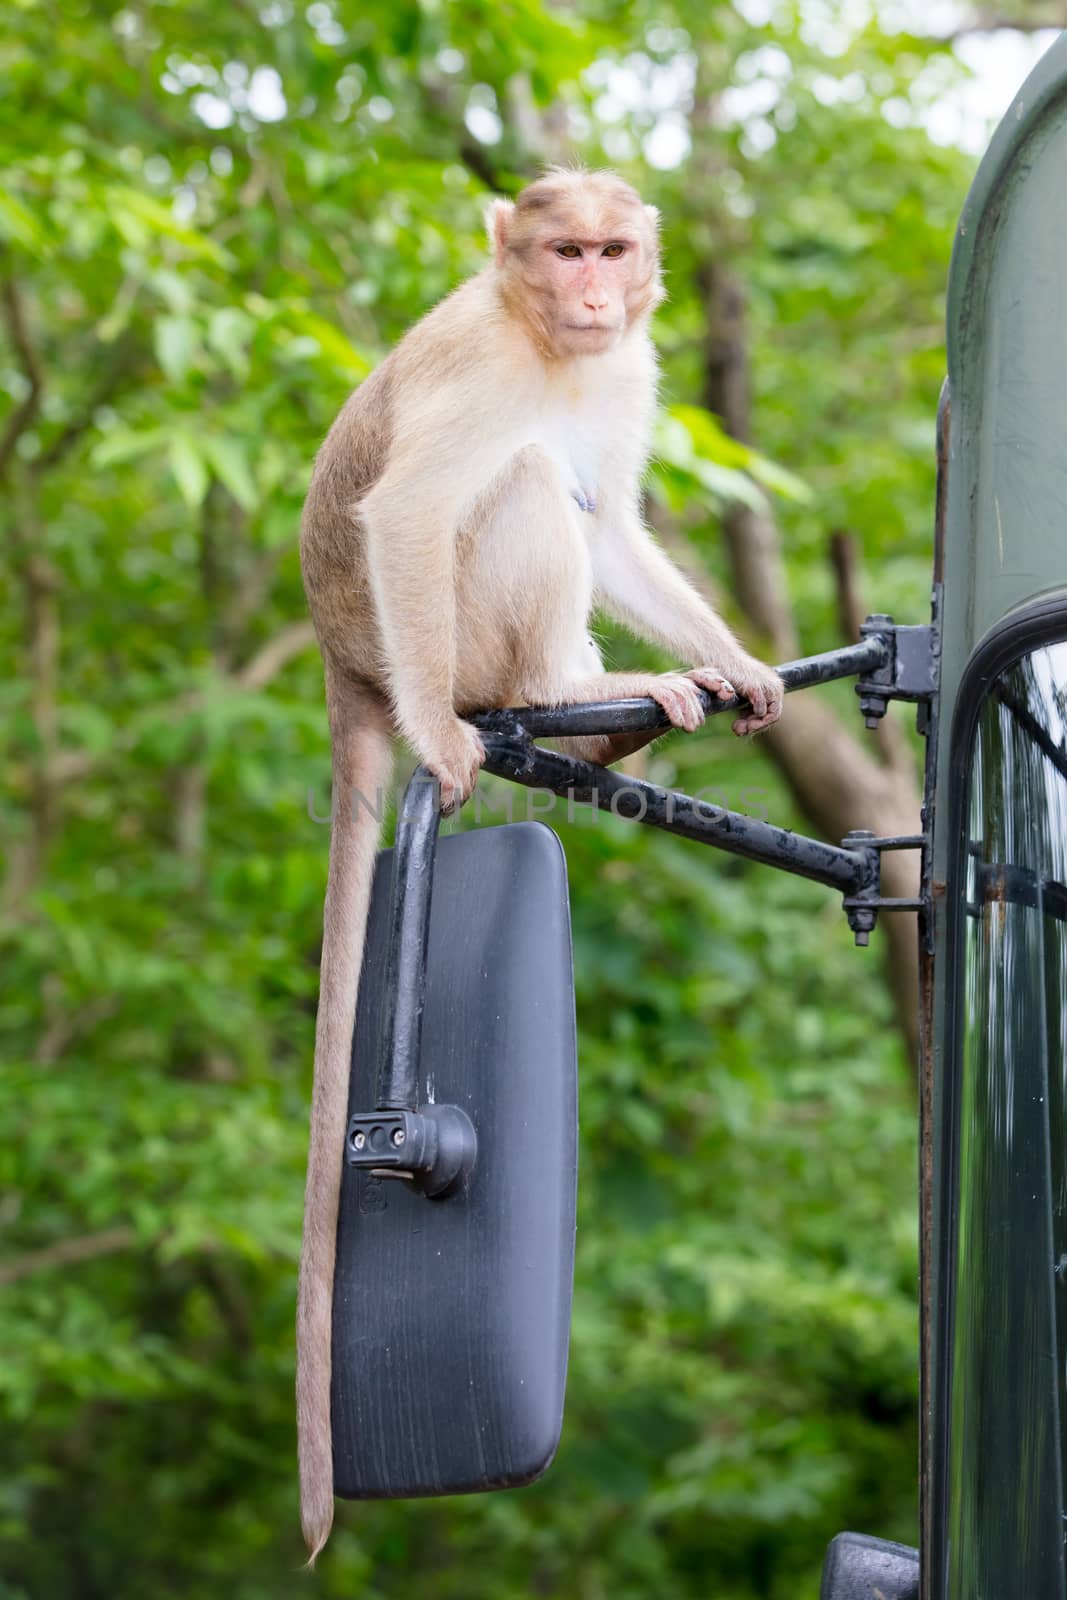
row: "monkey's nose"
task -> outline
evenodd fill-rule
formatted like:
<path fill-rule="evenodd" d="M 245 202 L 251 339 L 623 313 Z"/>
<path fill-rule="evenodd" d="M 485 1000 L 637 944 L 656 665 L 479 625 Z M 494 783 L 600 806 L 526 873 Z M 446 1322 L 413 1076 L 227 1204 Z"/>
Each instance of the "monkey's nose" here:
<path fill-rule="evenodd" d="M 585 296 L 584 303 L 585 307 L 590 310 L 596 312 L 605 310 L 608 303 L 606 299 L 592 291 Z"/>

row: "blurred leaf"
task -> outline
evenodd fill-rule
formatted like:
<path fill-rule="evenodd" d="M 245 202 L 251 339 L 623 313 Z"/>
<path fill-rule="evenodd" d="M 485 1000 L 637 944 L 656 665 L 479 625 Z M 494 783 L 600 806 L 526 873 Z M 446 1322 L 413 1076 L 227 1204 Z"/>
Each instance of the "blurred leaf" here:
<path fill-rule="evenodd" d="M 208 322 L 207 341 L 210 348 L 219 355 L 225 364 L 236 377 L 243 378 L 247 375 L 249 365 L 248 347 L 255 325 L 254 320 L 237 307 L 225 306 L 213 312 Z"/>
<path fill-rule="evenodd" d="M 259 497 L 250 468 L 246 442 L 234 436 L 207 435 L 203 441 L 204 451 L 220 480 L 243 509 L 250 511 L 255 508 Z"/>
<path fill-rule="evenodd" d="M 232 257 L 213 241 L 194 229 L 178 221 L 172 210 L 153 197 L 131 187 L 112 185 L 105 192 L 107 207 L 112 220 L 128 243 L 136 249 L 145 250 L 152 241 L 164 239 L 181 246 L 188 255 L 221 267 L 232 265 Z"/>
<path fill-rule="evenodd" d="M 196 326 L 191 317 L 169 315 L 156 318 L 154 329 L 155 348 L 158 360 L 166 376 L 176 383 L 182 382 L 196 361 L 199 348 L 199 340 Z"/>
<path fill-rule="evenodd" d="M 93 466 L 102 467 L 134 461 L 159 449 L 166 440 L 166 430 L 160 427 L 139 431 L 131 430 L 121 425 L 112 428 L 92 446 L 91 461 Z"/>
<path fill-rule="evenodd" d="M 670 468 L 681 483 L 683 490 L 699 498 L 701 489 L 711 495 L 714 503 L 727 504 L 731 501 L 738 501 L 760 510 L 767 503 L 759 489 L 745 473 L 699 452 L 688 427 L 672 413 L 661 415 L 656 429 L 655 444 L 657 461 Z"/>
<path fill-rule="evenodd" d="M 178 432 L 170 441 L 169 452 L 170 467 L 183 499 L 192 510 L 201 505 L 206 495 L 209 482 L 208 465 L 197 443 L 187 434 Z"/>
<path fill-rule="evenodd" d="M 49 246 L 48 234 L 34 213 L 9 189 L 0 187 L 0 237 L 18 244 L 37 254 L 43 254 Z"/>

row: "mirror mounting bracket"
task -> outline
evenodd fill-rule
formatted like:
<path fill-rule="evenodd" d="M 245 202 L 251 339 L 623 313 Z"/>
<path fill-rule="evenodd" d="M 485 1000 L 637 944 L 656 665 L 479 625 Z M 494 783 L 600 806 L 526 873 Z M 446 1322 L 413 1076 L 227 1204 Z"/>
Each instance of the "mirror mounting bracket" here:
<path fill-rule="evenodd" d="M 474 1127 L 467 1113 L 457 1106 L 428 1103 L 414 1111 L 389 1109 L 351 1116 L 346 1131 L 345 1160 L 351 1166 L 366 1169 L 375 1177 L 408 1179 L 420 1192 L 431 1198 L 442 1198 L 457 1189 L 473 1168 L 478 1144 Z"/>
<path fill-rule="evenodd" d="M 844 847 L 866 856 L 868 863 L 867 878 L 855 893 L 843 898 L 843 907 L 858 946 L 866 946 L 880 911 L 925 911 L 929 901 L 923 896 L 913 898 L 887 897 L 880 894 L 880 860 L 882 851 L 914 849 L 922 851 L 924 862 L 929 848 L 929 836 L 925 833 L 877 837 L 867 830 L 852 830 L 842 842 Z"/>
<path fill-rule="evenodd" d="M 928 703 L 938 691 L 938 631 L 931 625 L 897 625 L 888 614 L 873 614 L 860 627 L 861 639 L 880 639 L 885 647 L 885 660 L 854 686 L 867 727 L 874 730 L 884 716 L 891 700 Z"/>

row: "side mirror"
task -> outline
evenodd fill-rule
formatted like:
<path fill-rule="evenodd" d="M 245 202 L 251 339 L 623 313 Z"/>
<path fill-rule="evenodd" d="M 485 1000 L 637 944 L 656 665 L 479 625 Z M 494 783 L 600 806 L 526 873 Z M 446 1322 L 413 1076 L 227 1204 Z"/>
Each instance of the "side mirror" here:
<path fill-rule="evenodd" d="M 949 815 L 954 841 L 947 884 L 946 983 L 953 998 L 944 1056 L 953 1069 L 955 1228 L 947 1288 L 952 1303 L 950 1428 L 944 1445 L 949 1596 L 1009 1593 L 1065 1595 L 1063 1482 L 1064 1361 L 1067 1356 L 1067 1142 L 1067 833 L 1067 612 L 1062 601 L 1035 606 L 1006 622 L 976 654 L 969 668 L 953 729 L 955 748 Z"/>
<path fill-rule="evenodd" d="M 855 1533 L 841 1533 L 831 1543 L 827 1552 L 820 1590 L 820 1600 L 919 1600 L 919 1555 L 917 1550 L 900 1544 Z"/>
<path fill-rule="evenodd" d="M 577 1072 L 572 959 L 565 859 L 558 838 L 541 823 L 518 823 L 443 838 L 436 847 L 419 1070 L 417 1125 L 432 1119 L 433 1108 L 454 1107 L 471 1119 L 478 1146 L 471 1168 L 444 1194 L 433 1198 L 388 1162 L 391 1137 L 403 1132 L 385 1112 L 378 1128 L 365 1114 L 375 1105 L 390 936 L 394 851 L 379 856 L 370 914 L 354 1044 L 349 1110 L 384 1147 L 381 1166 L 346 1164 L 341 1195 L 334 1294 L 332 1418 L 336 1494 L 351 1498 L 390 1498 L 476 1491 L 527 1484 L 546 1470 L 558 1443 L 562 1419 L 573 1278 L 577 1157 Z"/>

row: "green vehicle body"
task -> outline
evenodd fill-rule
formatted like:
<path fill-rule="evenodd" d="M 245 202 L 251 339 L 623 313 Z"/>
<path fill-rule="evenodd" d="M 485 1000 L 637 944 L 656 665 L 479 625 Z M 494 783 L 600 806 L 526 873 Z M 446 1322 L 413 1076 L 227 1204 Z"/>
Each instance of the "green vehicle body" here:
<path fill-rule="evenodd" d="M 1012 807 L 1033 807 L 1026 773 L 1036 773 L 1052 825 L 1047 849 L 1059 851 L 1058 785 L 1067 783 L 1057 746 L 1018 701 L 1019 685 L 1040 682 L 1055 721 L 1064 655 L 1053 644 L 1067 637 L 1067 33 L 1056 42 L 1022 88 L 991 143 L 960 217 L 948 287 L 948 386 L 943 404 L 934 610 L 942 640 L 937 736 L 928 750 L 932 865 L 931 940 L 923 965 L 922 1159 L 922 1600 L 1064 1600 L 1064 1579 L 1065 1258 L 1061 1259 L 1064 1048 L 1057 1015 L 1064 987 L 1058 952 L 1065 921 L 1049 878 L 1033 900 L 1013 862 L 990 862 L 975 817 L 991 838 L 1005 821 L 1017 843 L 1023 831 Z"/>

